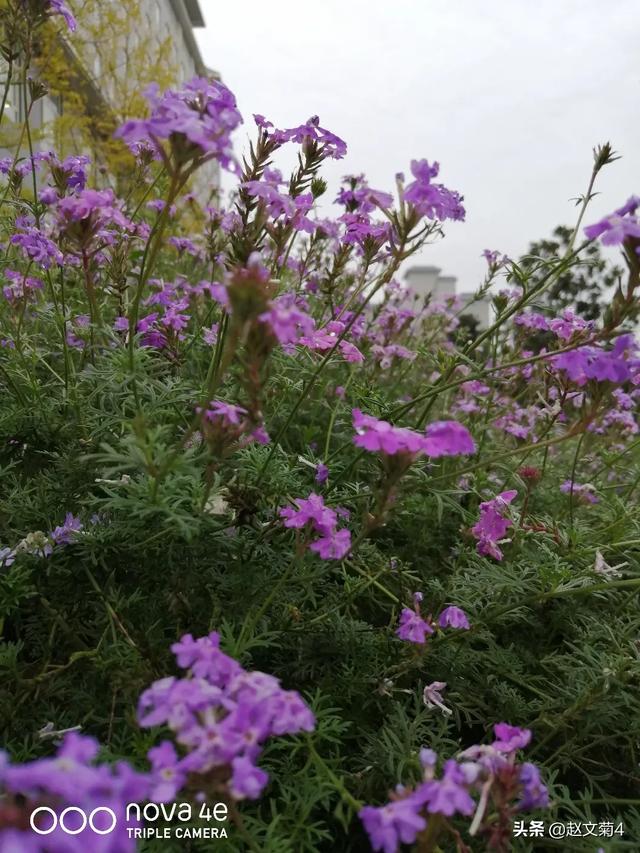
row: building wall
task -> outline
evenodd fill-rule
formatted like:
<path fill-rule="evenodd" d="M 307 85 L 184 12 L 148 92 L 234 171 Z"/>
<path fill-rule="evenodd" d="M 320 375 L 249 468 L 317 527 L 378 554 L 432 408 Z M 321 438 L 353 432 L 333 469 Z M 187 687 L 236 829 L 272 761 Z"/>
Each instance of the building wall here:
<path fill-rule="evenodd" d="M 127 51 L 150 43 L 149 51 L 169 45 L 168 67 L 176 70 L 176 82 L 179 86 L 196 75 L 218 77 L 217 73 L 205 67 L 193 34 L 193 27 L 204 27 L 204 20 L 197 0 L 140 0 L 144 25 L 133 27 L 127 35 L 127 44 L 123 45 L 114 37 L 113 50 L 118 52 L 116 66 L 121 72 L 123 81 L 127 79 Z M 96 50 L 90 60 L 82 65 L 74 49 L 74 39 L 87 43 L 90 22 L 86 19 L 83 33 L 83 15 L 79 15 L 79 31 L 64 38 L 69 51 L 69 60 L 76 63 L 82 78 L 87 81 L 91 99 L 100 103 L 100 108 L 109 109 L 115 102 L 115 83 L 111 76 L 102 73 L 100 53 Z M 64 101 L 46 96 L 33 105 L 30 122 L 33 129 L 45 128 L 64 112 Z M 196 194 L 202 202 L 207 202 L 212 189 L 218 189 L 220 185 L 219 165 L 213 161 L 203 167 L 197 181 Z M 20 87 L 16 86 L 7 113 L 9 120 L 21 123 L 24 119 Z M 52 135 L 40 133 L 35 146 L 41 150 L 54 148 Z"/>
<path fill-rule="evenodd" d="M 415 266 L 408 269 L 405 275 L 405 283 L 421 300 L 429 296 L 432 303 L 441 303 L 452 297 L 457 297 L 468 309 L 463 313 L 468 313 L 476 318 L 481 329 L 487 328 L 492 319 L 492 310 L 491 300 L 485 297 L 472 303 L 474 293 L 457 294 L 457 280 L 455 276 L 441 275 L 441 268 L 434 266 Z"/>

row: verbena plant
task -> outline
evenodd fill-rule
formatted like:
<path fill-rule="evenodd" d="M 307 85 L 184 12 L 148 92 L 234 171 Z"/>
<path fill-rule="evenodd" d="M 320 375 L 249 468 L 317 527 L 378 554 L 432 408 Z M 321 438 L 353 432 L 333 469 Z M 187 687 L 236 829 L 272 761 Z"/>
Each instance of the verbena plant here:
<path fill-rule="evenodd" d="M 204 850 L 290 851 L 435 850 L 638 849 L 639 619 L 638 404 L 640 361 L 633 329 L 638 307 L 640 229 L 637 197 L 598 223 L 582 228 L 598 172 L 615 158 L 608 144 L 595 149 L 591 179 L 562 252 L 519 264 L 487 251 L 487 275 L 477 297 L 492 297 L 494 316 L 488 328 L 469 338 L 460 322 L 461 306 L 416 299 L 396 281 L 403 261 L 442 236 L 443 222 L 465 220 L 462 196 L 437 182 L 438 166 L 418 159 L 391 194 L 371 189 L 362 176 L 346 178 L 337 195 L 340 215 L 322 219 L 315 203 L 328 190 L 321 174 L 325 159 L 344 157 L 347 145 L 314 118 L 296 128 L 278 129 L 260 115 L 249 152 L 237 161 L 230 138 L 242 120 L 230 91 L 219 82 L 195 79 L 180 91 L 149 92 L 149 116 L 125 123 L 116 134 L 131 151 L 129 186 L 120 194 L 87 186 L 86 159 L 33 151 L 28 119 L 17 152 L 0 162 L 3 297 L 0 309 L 1 456 L 0 649 L 6 763 L 0 764 L 0 850 Z M 598 324 L 567 309 L 552 317 L 543 298 L 568 270 L 577 268 L 594 240 L 621 245 L 627 265 Z M 75 23 L 62 2 L 33 0 L 2 5 L 7 82 L 21 81 L 27 116 L 43 88 L 27 75 L 39 31 L 55 14 Z M 226 841 L 135 839 L 128 803 L 193 803 L 193 830 L 211 824 L 210 806 L 223 803 L 230 818 Z M 67 807 L 112 809 L 118 827 L 101 835 L 89 826 L 74 836 L 50 821 Z M 202 165 L 213 158 L 237 177 L 227 207 L 200 206 Z M 591 838 L 556 841 L 513 834 L 534 809 L 533 819 L 592 827 Z M 287 180 L 276 168 L 281 148 L 295 148 L 299 164 Z"/>

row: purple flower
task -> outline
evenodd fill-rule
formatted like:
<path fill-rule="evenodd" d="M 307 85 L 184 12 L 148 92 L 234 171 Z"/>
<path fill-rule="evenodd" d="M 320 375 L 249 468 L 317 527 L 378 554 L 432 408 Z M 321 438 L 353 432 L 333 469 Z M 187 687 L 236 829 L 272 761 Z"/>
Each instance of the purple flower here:
<path fill-rule="evenodd" d="M 494 499 L 480 503 L 480 518 L 471 529 L 473 536 L 478 540 L 477 549 L 479 554 L 493 557 L 497 560 L 502 560 L 503 554 L 498 545 L 513 522 L 505 514 L 508 506 L 517 495 L 517 491 L 510 490 L 497 495 Z"/>
<path fill-rule="evenodd" d="M 594 492 L 594 486 L 590 484 L 579 484 L 567 479 L 560 487 L 560 491 L 566 494 L 570 494 L 580 499 L 586 503 L 595 504 L 599 503 L 599 498 Z"/>
<path fill-rule="evenodd" d="M 601 238 L 601 242 L 605 245 L 615 245 L 623 243 L 627 237 L 640 238 L 640 222 L 635 214 L 640 204 L 640 197 L 632 195 L 623 206 L 594 224 L 585 227 L 584 232 L 589 239 Z"/>
<path fill-rule="evenodd" d="M 519 780 L 522 787 L 522 798 L 518 807 L 521 810 L 529 810 L 539 808 L 546 808 L 549 804 L 549 797 L 548 790 L 541 780 L 540 772 L 536 766 L 531 763 L 526 762 L 521 765 Z"/>
<path fill-rule="evenodd" d="M 330 531 L 336 526 L 337 518 L 335 511 L 325 506 L 323 497 L 312 492 L 307 499 L 298 498 L 294 501 L 298 508 L 297 510 L 287 507 L 279 509 L 280 517 L 285 519 L 284 526 L 290 528 L 301 528 L 310 523 L 320 534 Z"/>
<path fill-rule="evenodd" d="M 345 340 L 340 342 L 339 347 L 340 351 L 344 358 L 349 363 L 362 363 L 364 360 L 364 356 L 355 345 Z"/>
<path fill-rule="evenodd" d="M 534 312 L 525 312 L 518 315 L 513 319 L 515 324 L 531 329 L 542 331 L 547 331 L 549 328 L 549 324 L 546 318 L 541 314 Z"/>
<path fill-rule="evenodd" d="M 465 426 L 456 421 L 440 421 L 428 425 L 426 429 L 424 445 L 425 452 L 432 457 L 462 455 L 475 453 L 476 448 L 473 438 Z"/>
<path fill-rule="evenodd" d="M 420 813 L 423 804 L 411 795 L 391 802 L 381 807 L 366 806 L 360 810 L 359 816 L 368 834 L 374 851 L 383 851 L 383 853 L 397 853 L 401 844 L 412 844 L 416 839 L 418 834 L 426 828 L 426 820 Z"/>
<path fill-rule="evenodd" d="M 167 141 L 173 155 L 173 160 L 181 165 L 187 162 L 215 157 L 226 168 L 235 170 L 230 134 L 238 127 L 243 120 L 237 109 L 235 97 L 223 83 L 217 80 L 195 77 L 179 91 L 168 90 L 159 95 L 159 87 L 155 84 L 147 89 L 146 95 L 151 107 L 151 116 L 147 119 L 128 121 L 119 128 L 115 135 L 129 144 L 142 142 L 161 153 L 167 163 L 170 157 L 163 149 L 163 140 Z"/>
<path fill-rule="evenodd" d="M 77 536 L 75 535 L 83 530 L 83 525 L 78 517 L 76 517 L 71 513 L 67 513 L 63 525 L 55 527 L 50 534 L 51 539 L 56 545 L 71 544 Z"/>
<path fill-rule="evenodd" d="M 461 629 L 469 629 L 470 625 L 467 617 L 463 610 L 456 606 L 447 606 L 440 614 L 438 620 L 438 624 L 440 628 L 451 627 Z"/>
<path fill-rule="evenodd" d="M 351 546 L 351 535 L 348 529 L 344 528 L 340 530 L 333 530 L 329 531 L 309 545 L 309 549 L 317 554 L 323 559 L 341 559 L 349 553 Z"/>
<path fill-rule="evenodd" d="M 258 319 L 269 326 L 280 344 L 296 343 L 304 335 L 309 335 L 313 333 L 315 326 L 315 322 L 296 301 L 294 294 L 285 294 L 270 303 L 269 310 L 259 315 Z"/>
<path fill-rule="evenodd" d="M 75 18 L 63 0 L 45 0 L 48 5 L 50 14 L 53 15 L 57 14 L 63 17 L 69 30 L 73 32 L 77 29 L 77 23 Z"/>
<path fill-rule="evenodd" d="M 2 547 L 0 550 L 0 567 L 8 567 L 12 565 L 15 560 L 16 555 L 14 550 L 8 547 Z"/>
<path fill-rule="evenodd" d="M 283 690 L 277 678 L 258 671 L 247 671 L 220 649 L 218 633 L 195 639 L 189 633 L 171 647 L 179 666 L 188 670 L 186 678 L 165 678 L 155 682 L 140 697 L 138 718 L 142 727 L 166 725 L 173 733 L 183 757 L 167 742 L 148 753 L 153 766 L 153 789 L 159 799 L 169 798 L 194 774 L 198 777 L 220 767 L 222 778 L 228 778 L 228 794 L 236 799 L 257 798 L 268 780 L 267 774 L 255 765 L 264 743 L 269 737 L 314 730 L 315 717 L 298 692 Z"/>
<path fill-rule="evenodd" d="M 587 321 L 577 315 L 571 309 L 567 309 L 562 312 L 561 317 L 553 319 L 549 322 L 548 327 L 552 331 L 563 341 L 569 341 L 576 332 L 580 332 L 586 330 L 592 330 L 594 325 L 593 321 Z"/>
<path fill-rule="evenodd" d="M 58 248 L 41 230 L 34 226 L 26 226 L 24 229 L 12 235 L 9 241 L 14 245 L 19 246 L 26 258 L 37 263 L 42 269 L 49 269 L 53 264 L 61 265 L 63 260 L 63 254 Z"/>
<path fill-rule="evenodd" d="M 298 510 L 287 507 L 280 509 L 279 515 L 285 519 L 284 526 L 291 528 L 302 528 L 310 525 L 320 536 L 309 544 L 309 549 L 317 554 L 323 559 L 342 559 L 349 551 L 351 547 L 351 538 L 349 529 L 337 530 L 338 515 L 348 516 L 347 511 L 339 507 L 335 510 L 325 506 L 323 498 L 312 492 L 307 499 L 299 498 L 295 500 Z"/>
<path fill-rule="evenodd" d="M 632 374 L 631 368 L 637 366 L 637 360 L 635 356 L 638 346 L 633 334 L 625 334 L 617 338 L 611 350 L 605 350 L 598 347 L 586 346 L 553 357 L 553 364 L 556 369 L 565 371 L 570 380 L 581 386 L 585 385 L 589 380 L 594 380 L 599 382 L 608 381 L 618 384 L 622 384 L 630 379 Z"/>
<path fill-rule="evenodd" d="M 441 693 L 447 686 L 446 682 L 433 682 L 424 688 L 423 695 L 423 702 L 427 708 L 437 707 L 446 715 L 452 714 L 452 710 L 445 705 Z M 422 764 L 422 755 L 421 762 Z"/>
<path fill-rule="evenodd" d="M 424 644 L 426 641 L 426 636 L 435 633 L 431 623 L 422 618 L 420 610 L 420 606 L 423 596 L 421 592 L 416 592 L 413 597 L 414 603 L 414 609 L 407 608 L 403 608 L 400 615 L 399 626 L 396 630 L 396 636 L 403 640 L 418 644 Z"/>
<path fill-rule="evenodd" d="M 247 414 L 247 410 L 242 407 L 219 400 L 213 400 L 208 403 L 206 410 L 201 407 L 196 407 L 196 412 L 203 415 L 206 420 L 213 423 L 219 422 L 227 426 L 237 426 L 241 424 L 243 417 Z"/>
<path fill-rule="evenodd" d="M 411 165 L 411 171 L 415 179 L 404 191 L 404 200 L 413 205 L 420 214 L 428 218 L 443 221 L 447 219 L 458 220 L 465 220 L 465 210 L 462 204 L 463 198 L 457 192 L 447 189 L 444 185 L 431 183 L 432 178 L 437 177 L 439 170 L 439 163 L 429 164 L 427 160 L 412 160 Z"/>
<path fill-rule="evenodd" d="M 100 835 L 100 853 L 134 853 L 136 844 L 127 830 L 136 826 L 135 820 L 127 820 L 126 812 L 127 804 L 148 800 L 150 785 L 149 777 L 135 771 L 122 760 L 113 766 L 93 765 L 99 746 L 96 740 L 73 733 L 67 734 L 55 757 L 38 759 L 17 766 L 3 759 L 1 770 L 3 794 L 3 824 L 0 830 L 0 848 L 4 851 L 56 851 L 77 851 L 95 849 L 95 832 L 87 825 L 83 828 L 77 808 L 89 813 L 99 806 L 103 811 L 95 815 L 95 827 L 108 831 Z M 80 831 L 70 836 L 59 826 L 46 835 L 46 846 L 29 826 L 30 815 L 44 803 L 59 814 L 66 808 L 71 808 L 66 826 Z M 33 818 L 40 829 L 51 828 L 51 814 L 45 811 Z M 113 811 L 115 818 L 104 811 L 107 807 Z"/>
<path fill-rule="evenodd" d="M 274 135 L 278 142 L 282 143 L 291 141 L 303 144 L 317 143 L 323 156 L 341 160 L 346 155 L 347 149 L 346 143 L 333 133 L 320 126 L 318 116 L 312 116 L 305 124 L 280 131 L 275 131 Z"/>
<path fill-rule="evenodd" d="M 324 484 L 327 482 L 329 474 L 329 468 L 323 463 L 318 463 L 317 467 L 316 465 L 315 482 L 320 484 Z"/>
<path fill-rule="evenodd" d="M 2 288 L 2 292 L 5 299 L 11 304 L 16 306 L 26 300 L 30 300 L 34 298 L 37 292 L 44 289 L 44 283 L 40 278 L 29 276 L 17 271 L 8 268 L 3 272 L 10 283 Z"/>
<path fill-rule="evenodd" d="M 475 803 L 467 789 L 467 779 L 455 760 L 451 759 L 445 763 L 442 779 L 427 781 L 417 791 L 418 798 L 423 802 L 430 813 L 438 813 L 450 817 L 456 814 L 471 815 L 475 810 Z"/>
<path fill-rule="evenodd" d="M 522 729 L 503 722 L 494 725 L 494 732 L 497 739 L 493 742 L 493 747 L 500 752 L 510 753 L 527 746 L 531 739 L 531 731 L 527 729 Z"/>
<path fill-rule="evenodd" d="M 171 802 L 186 781 L 187 775 L 180 767 L 179 759 L 174 746 L 170 741 L 164 741 L 160 745 L 149 750 L 147 756 L 152 766 L 152 787 L 149 798 L 154 802 Z"/>
<path fill-rule="evenodd" d="M 354 445 L 372 451 L 379 451 L 386 455 L 394 455 L 400 453 L 416 454 L 423 451 L 425 446 L 425 437 L 411 429 L 393 426 L 387 422 L 362 413 L 360 409 L 352 409 L 353 427 L 358 434 L 354 437 Z"/>
<path fill-rule="evenodd" d="M 231 763 L 232 769 L 232 774 L 230 782 L 230 791 L 232 795 L 236 800 L 249 799 L 257 799 L 261 794 L 268 781 L 268 774 L 264 771 L 252 763 L 250 759 L 245 756 L 235 757 Z"/>

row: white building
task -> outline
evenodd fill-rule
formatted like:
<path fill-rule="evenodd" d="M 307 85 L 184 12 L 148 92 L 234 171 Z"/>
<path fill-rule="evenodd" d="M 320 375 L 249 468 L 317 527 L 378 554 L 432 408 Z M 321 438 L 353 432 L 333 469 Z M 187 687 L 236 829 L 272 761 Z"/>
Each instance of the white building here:
<path fill-rule="evenodd" d="M 78 16 L 78 29 L 76 33 L 67 33 L 66 28 L 60 27 L 63 50 L 72 70 L 75 91 L 81 95 L 88 114 L 104 115 L 113 112 L 115 88 L 120 83 L 125 84 L 131 80 L 129 68 L 130 54 L 142 44 L 149 53 L 156 51 L 155 58 L 162 53 L 168 68 L 176 70 L 176 83 L 180 85 L 196 75 L 219 79 L 219 74 L 205 66 L 192 30 L 206 26 L 198 0 L 139 0 L 143 23 L 137 21 L 125 30 L 127 35 L 115 34 L 111 40 L 103 38 L 93 46 L 86 10 Z M 34 103 L 31 110 L 30 123 L 32 130 L 46 128 L 65 111 L 64 99 L 47 95 Z M 24 120 L 24 102 L 20 86 L 15 86 L 8 104 L 6 117 L 19 128 Z M 209 191 L 220 186 L 219 166 L 214 160 L 204 166 L 198 184 Z M 55 147 L 51 136 L 37 133 L 35 147 L 42 149 Z M 93 24 L 97 23 L 102 10 L 108 7 L 109 0 L 103 0 L 105 6 L 95 8 Z M 105 73 L 107 55 L 110 60 L 110 74 Z"/>
<path fill-rule="evenodd" d="M 480 329 L 486 329 L 490 324 L 493 317 L 493 309 L 490 297 L 485 296 L 475 301 L 473 292 L 457 293 L 456 287 L 457 281 L 455 276 L 441 275 L 441 269 L 435 266 L 412 266 L 405 274 L 405 283 L 421 300 L 430 297 L 431 303 L 442 303 L 451 298 L 457 298 L 465 309 L 460 313 L 469 314 L 476 318 Z"/>

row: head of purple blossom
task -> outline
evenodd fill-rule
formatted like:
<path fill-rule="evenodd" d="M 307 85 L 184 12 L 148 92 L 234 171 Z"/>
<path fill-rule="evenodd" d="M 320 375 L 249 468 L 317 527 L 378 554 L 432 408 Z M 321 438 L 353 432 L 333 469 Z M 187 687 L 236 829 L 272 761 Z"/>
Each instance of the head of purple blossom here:
<path fill-rule="evenodd" d="M 147 88 L 146 95 L 150 105 L 150 116 L 145 119 L 128 120 L 117 130 L 116 135 L 130 145 L 142 142 L 155 150 L 170 170 L 196 164 L 215 157 L 224 168 L 235 170 L 236 166 L 231 143 L 231 133 L 243 122 L 234 96 L 228 88 L 219 80 L 195 77 L 179 90 L 170 90 L 160 93 L 157 84 Z"/>
<path fill-rule="evenodd" d="M 350 531 L 346 528 L 338 529 L 338 516 L 348 517 L 348 512 L 339 507 L 335 510 L 326 506 L 323 497 L 312 492 L 308 498 L 297 498 L 294 502 L 298 508 L 286 507 L 281 508 L 279 512 L 280 517 L 284 519 L 284 526 L 288 528 L 307 529 L 314 533 L 319 534 L 308 546 L 311 551 L 318 554 L 322 559 L 342 559 L 349 551 L 351 547 L 351 538 Z"/>
<path fill-rule="evenodd" d="M 54 528 L 50 535 L 52 542 L 57 545 L 71 544 L 77 536 L 83 529 L 83 525 L 79 518 L 70 513 L 66 514 L 63 524 Z"/>
<path fill-rule="evenodd" d="M 127 804 L 146 802 L 150 793 L 150 780 L 148 775 L 136 771 L 122 760 L 111 766 L 94 763 L 100 746 L 94 739 L 71 732 L 65 736 L 55 755 L 15 765 L 2 755 L 3 821 L 0 831 L 0 845 L 2 849 L 37 853 L 44 850 L 58 851 L 95 849 L 96 834 L 85 818 L 83 826 L 80 812 L 89 813 L 96 809 L 92 826 L 101 831 L 100 853 L 134 853 L 136 844 L 131 835 L 138 824 L 127 811 Z M 60 813 L 68 808 L 64 830 L 60 823 L 49 832 L 52 826 L 51 812 Z M 30 826 L 30 818 L 42 832 L 36 836 Z M 46 837 L 46 846 L 42 845 L 42 837 Z"/>
<path fill-rule="evenodd" d="M 494 499 L 480 503 L 480 517 L 471 530 L 472 535 L 477 539 L 477 552 L 484 556 L 491 556 L 497 560 L 501 560 L 503 556 L 499 544 L 505 535 L 512 522 L 507 513 L 509 505 L 517 495 L 517 491 L 509 490 L 499 494 Z"/>
<path fill-rule="evenodd" d="M 382 453 L 386 455 L 405 454 L 414 455 L 424 450 L 424 436 L 410 429 L 393 426 L 388 422 L 363 413 L 360 409 L 352 409 L 353 424 L 356 434 L 353 440 L 355 445 L 370 451 Z"/>
<path fill-rule="evenodd" d="M 393 198 L 391 194 L 370 188 L 363 174 L 358 176 L 347 176 L 342 179 L 346 185 L 341 188 L 336 198 L 335 202 L 345 207 L 346 211 L 350 213 L 358 212 L 366 214 L 371 212 L 378 208 L 388 209 L 393 203 Z"/>
<path fill-rule="evenodd" d="M 71 32 L 75 32 L 77 28 L 77 22 L 74 16 L 68 7 L 64 0 L 45 0 L 45 4 L 48 8 L 47 10 L 50 15 L 60 15 L 64 20 L 68 28 Z"/>
<path fill-rule="evenodd" d="M 247 410 L 241 406 L 218 400 L 213 400 L 208 403 L 206 407 L 196 407 L 196 413 L 201 414 L 204 419 L 212 423 L 219 422 L 228 426 L 239 426 L 247 414 Z"/>
<path fill-rule="evenodd" d="M 521 787 L 521 799 L 518 805 L 519 810 L 530 810 L 548 807 L 550 802 L 548 790 L 542 781 L 539 769 L 533 763 L 525 762 L 520 766 L 519 780 Z"/>
<path fill-rule="evenodd" d="M 492 745 L 497 750 L 501 752 L 508 753 L 514 752 L 527 746 L 531 739 L 531 731 L 527 729 L 522 729 L 515 726 L 502 722 L 494 725 L 493 727 L 496 738 Z"/>
<path fill-rule="evenodd" d="M 637 215 L 637 211 L 640 206 L 640 196 L 631 196 L 624 205 L 597 222 L 584 228 L 585 235 L 591 240 L 599 238 L 604 245 L 620 245 L 629 237 L 640 239 L 640 222 Z"/>
<path fill-rule="evenodd" d="M 56 206 L 57 223 L 59 231 L 77 248 L 86 249 L 91 245 L 93 250 L 112 243 L 115 239 L 117 233 L 134 231 L 135 227 L 131 221 L 122 211 L 122 202 L 116 198 L 111 189 L 97 190 L 88 188 L 60 199 Z"/>
<path fill-rule="evenodd" d="M 283 130 L 276 130 L 272 133 L 278 143 L 294 142 L 302 145 L 304 149 L 315 148 L 323 158 L 341 159 L 346 155 L 347 145 L 342 139 L 330 131 L 322 127 L 318 116 L 312 116 L 304 124 Z"/>
<path fill-rule="evenodd" d="M 416 839 L 419 833 L 426 828 L 427 823 L 425 818 L 421 815 L 422 803 L 410 795 L 406 797 L 400 797 L 381 807 L 366 806 L 360 810 L 358 814 L 368 835 L 373 850 L 385 853 L 398 853 L 401 844 L 412 844 Z"/>
<path fill-rule="evenodd" d="M 571 495 L 577 499 L 581 500 L 585 503 L 591 504 L 595 504 L 599 503 L 599 498 L 595 492 L 595 487 L 591 484 L 578 484 L 569 479 L 560 484 L 560 492 Z"/>
<path fill-rule="evenodd" d="M 510 261 L 510 260 L 506 255 L 502 255 L 498 250 L 493 250 L 485 249 L 482 253 L 489 269 L 489 272 L 493 274 Z"/>
<path fill-rule="evenodd" d="M 5 299 L 11 304 L 16 306 L 25 302 L 23 301 L 32 301 L 38 292 L 44 290 L 44 283 L 40 278 L 33 276 L 29 276 L 23 273 L 8 268 L 4 270 L 4 274 L 9 283 L 2 288 L 2 292 Z"/>
<path fill-rule="evenodd" d="M 638 364 L 638 344 L 633 334 L 625 334 L 618 337 L 610 349 L 605 349 L 600 346 L 583 346 L 567 352 L 561 353 L 551 360 L 554 368 L 563 372 L 569 380 L 582 387 L 590 381 L 621 384 L 630 380 Z"/>
<path fill-rule="evenodd" d="M 11 236 L 10 243 L 18 247 L 28 261 L 32 261 L 43 269 L 48 270 L 54 265 L 62 266 L 63 254 L 54 242 L 39 228 L 25 223 L 18 231 Z"/>
<path fill-rule="evenodd" d="M 424 449 L 427 454 L 433 458 L 444 456 L 469 455 L 475 453 L 476 449 L 475 443 L 468 429 L 462 424 L 456 421 L 445 421 L 433 422 L 427 426 L 425 434 Z"/>
<path fill-rule="evenodd" d="M 465 220 L 465 209 L 462 203 L 464 198 L 455 191 L 449 190 L 442 184 L 433 182 L 433 178 L 437 177 L 440 165 L 436 162 L 430 165 L 427 160 L 412 160 L 411 165 L 411 170 L 414 180 L 406 186 L 403 193 L 404 201 L 412 205 L 420 215 L 433 220 L 444 221 L 448 219 L 457 220 Z"/>
<path fill-rule="evenodd" d="M 395 632 L 396 636 L 405 641 L 420 645 L 423 645 L 426 641 L 427 636 L 434 633 L 434 629 L 430 621 L 423 618 L 421 614 L 421 604 L 423 597 L 422 592 L 415 592 L 413 598 L 414 605 L 413 609 L 405 607 L 401 611 L 399 621 L 399 625 Z"/>
<path fill-rule="evenodd" d="M 172 732 L 176 744 L 165 742 L 150 751 L 149 756 L 153 768 L 152 779 L 153 790 L 161 801 L 171 800 L 192 775 L 194 780 L 214 771 L 226 780 L 227 795 L 235 800 L 254 799 L 260 796 L 268 780 L 267 773 L 256 764 L 265 742 L 272 737 L 312 731 L 316 725 L 314 715 L 298 692 L 283 689 L 278 679 L 261 671 L 248 671 L 221 649 L 219 634 L 213 632 L 207 636 L 195 639 L 189 633 L 172 646 L 178 665 L 187 671 L 185 678 L 166 677 L 155 682 L 140 697 L 138 719 L 142 727 L 165 726 Z"/>
<path fill-rule="evenodd" d="M 315 481 L 320 484 L 324 484 L 327 482 L 329 474 L 329 468 L 323 463 L 319 463 L 316 467 L 315 477 Z"/>
<path fill-rule="evenodd" d="M 423 702 L 427 708 L 437 708 L 446 715 L 451 715 L 453 711 L 444 704 L 444 700 L 441 693 L 447 688 L 446 682 L 439 682 L 437 681 L 425 686 L 423 693 Z"/>
<path fill-rule="evenodd" d="M 426 808 L 429 813 L 440 814 L 450 817 L 456 814 L 471 815 L 475 811 L 476 805 L 469 792 L 468 781 L 463 770 L 454 759 L 450 759 L 445 762 L 441 779 L 435 779 L 424 782 L 416 792 L 416 795 Z"/>
<path fill-rule="evenodd" d="M 315 322 L 307 312 L 306 308 L 294 294 L 284 294 L 269 303 L 268 310 L 259 315 L 258 319 L 268 326 L 280 344 L 296 343 L 302 335 L 311 335 L 315 328 Z"/>
<path fill-rule="evenodd" d="M 469 621 L 464 611 L 460 608 L 456 606 L 450 605 L 445 608 L 440 614 L 438 618 L 438 624 L 440 628 L 449 627 L 468 630 L 470 627 Z"/>

